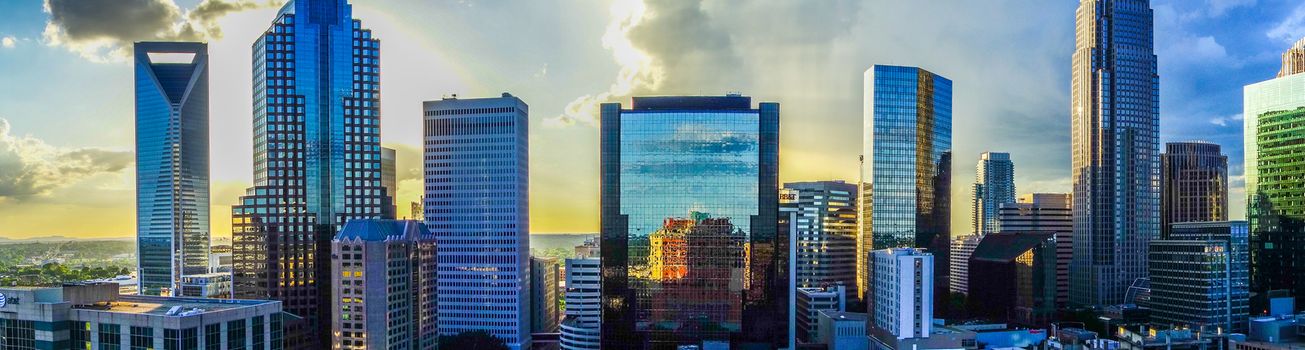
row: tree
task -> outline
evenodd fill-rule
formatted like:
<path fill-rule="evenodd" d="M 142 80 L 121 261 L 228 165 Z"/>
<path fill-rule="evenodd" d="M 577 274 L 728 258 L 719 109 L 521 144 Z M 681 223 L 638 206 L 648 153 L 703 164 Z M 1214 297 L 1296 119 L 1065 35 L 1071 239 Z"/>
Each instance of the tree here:
<path fill-rule="evenodd" d="M 438 338 L 438 348 L 445 350 L 509 350 L 509 348 L 503 340 L 494 336 L 489 332 L 481 330 L 464 332 L 451 336 L 444 335 Z"/>

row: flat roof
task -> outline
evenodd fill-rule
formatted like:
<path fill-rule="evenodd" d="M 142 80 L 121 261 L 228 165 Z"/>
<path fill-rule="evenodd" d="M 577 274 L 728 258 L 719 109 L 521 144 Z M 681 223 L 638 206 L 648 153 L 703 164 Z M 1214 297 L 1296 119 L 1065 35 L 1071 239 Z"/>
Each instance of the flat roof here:
<path fill-rule="evenodd" d="M 84 310 L 105 312 L 180 317 L 183 312 L 198 309 L 205 313 L 215 312 L 275 304 L 281 302 L 266 300 L 217 299 L 203 298 L 157 297 L 153 296 L 121 295 L 117 300 L 110 303 L 76 307 L 80 310 Z M 179 307 L 177 312 L 173 316 L 167 313 L 175 307 Z"/>

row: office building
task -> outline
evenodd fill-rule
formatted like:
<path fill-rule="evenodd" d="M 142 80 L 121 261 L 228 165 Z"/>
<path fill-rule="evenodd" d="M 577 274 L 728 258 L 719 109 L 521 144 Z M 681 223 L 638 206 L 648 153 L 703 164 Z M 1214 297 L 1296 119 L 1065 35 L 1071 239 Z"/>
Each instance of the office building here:
<path fill-rule="evenodd" d="M 972 316 L 998 322 L 1013 323 L 1031 327 L 1043 326 L 1052 320 L 1056 310 L 1057 282 L 1056 277 L 1056 242 L 1052 233 L 1031 233 L 1002 232 L 985 235 L 969 260 L 970 285 L 967 303 Z"/>
<path fill-rule="evenodd" d="M 1153 323 L 1183 326 L 1208 332 L 1245 333 L 1249 312 L 1249 229 L 1245 221 L 1218 222 L 1175 223 L 1166 236 L 1151 243 L 1149 258 L 1151 319 Z"/>
<path fill-rule="evenodd" d="M 1168 232 L 1172 223 L 1226 221 L 1228 216 L 1228 179 L 1227 156 L 1220 154 L 1220 145 L 1206 142 L 1166 142 L 1166 152 L 1161 155 L 1162 186 L 1162 232 Z"/>
<path fill-rule="evenodd" d="M 1305 37 L 1293 44 L 1291 48 L 1284 52 L 1282 56 L 1282 65 L 1280 70 L 1277 75 L 1279 78 L 1300 73 L 1305 72 Z"/>
<path fill-rule="evenodd" d="M 868 158 L 863 164 L 863 172 L 870 182 L 871 194 L 862 198 L 862 209 L 871 213 L 870 220 L 862 222 L 865 239 L 871 240 L 871 250 L 907 247 L 924 248 L 938 259 L 931 274 L 935 280 L 933 285 L 945 287 L 935 295 L 937 305 L 946 305 L 949 283 L 951 170 L 952 82 L 948 79 L 920 68 L 876 65 L 865 72 L 863 154 Z"/>
<path fill-rule="evenodd" d="M 140 295 L 175 295 L 183 275 L 209 273 L 208 255 L 210 242 L 209 137 L 208 63 L 207 44 L 186 42 L 139 42 L 134 45 L 135 58 L 137 259 Z"/>
<path fill-rule="evenodd" d="M 586 239 L 583 243 L 574 247 L 574 253 L 576 258 L 599 258 L 600 247 L 596 237 L 592 237 Z"/>
<path fill-rule="evenodd" d="M 827 350 L 869 350 L 868 334 L 866 330 L 868 314 L 839 311 L 821 310 L 818 314 L 818 332 L 815 343 L 825 344 Z"/>
<path fill-rule="evenodd" d="M 254 183 L 232 208 L 233 282 L 236 298 L 280 300 L 286 311 L 302 317 L 308 324 L 301 328 L 311 339 L 291 341 L 292 347 L 323 348 L 330 342 L 331 301 L 337 299 L 329 286 L 331 240 L 348 220 L 382 218 L 385 198 L 380 169 L 379 41 L 352 16 L 352 9 L 346 0 L 294 0 L 284 4 L 267 30 L 253 43 L 253 67 Z"/>
<path fill-rule="evenodd" d="M 819 311 L 847 311 L 847 290 L 842 284 L 822 288 L 802 287 L 796 288 L 795 316 L 797 339 L 799 343 L 817 343 L 820 333 L 818 328 L 819 324 Z"/>
<path fill-rule="evenodd" d="M 419 222 L 369 219 L 350 221 L 331 242 L 332 260 L 331 288 L 337 297 L 332 304 L 332 345 L 334 349 L 434 349 L 436 345 L 435 304 L 435 236 Z"/>
<path fill-rule="evenodd" d="M 210 248 L 209 262 L 210 272 L 231 274 L 233 265 L 233 257 L 231 247 L 230 245 L 215 245 Z"/>
<path fill-rule="evenodd" d="M 785 184 L 783 195 L 787 194 L 793 197 L 789 202 L 781 198 L 782 206 L 792 206 L 796 213 L 796 287 L 800 288 L 829 286 L 839 284 L 850 290 L 848 295 L 856 297 L 856 259 L 857 185 L 838 181 L 789 183 Z"/>
<path fill-rule="evenodd" d="M 911 338 L 928 338 L 932 333 L 934 310 L 934 279 L 932 275 L 935 256 L 917 248 L 895 248 L 874 251 L 872 290 L 867 294 L 873 296 L 867 328 L 881 343 Z"/>
<path fill-rule="evenodd" d="M 754 109 L 750 97 L 732 94 L 725 96 L 634 97 L 629 110 L 614 102 L 601 105 L 600 200 L 601 251 L 603 270 L 602 344 L 605 349 L 653 348 L 726 343 L 733 347 L 776 347 L 788 345 L 789 311 L 788 234 L 778 229 L 778 162 L 779 104 L 762 102 Z"/>
<path fill-rule="evenodd" d="M 396 219 L 400 215 L 398 210 L 397 193 L 396 153 L 395 149 L 382 147 L 381 150 L 381 183 L 385 190 L 388 201 L 384 202 L 390 207 L 382 209 L 386 210 L 382 217 L 388 219 Z"/>
<path fill-rule="evenodd" d="M 963 236 L 958 238 L 951 243 L 950 266 L 950 273 L 949 288 L 952 293 L 958 293 L 962 295 L 968 294 L 969 272 L 969 260 L 974 251 L 978 246 L 983 236 L 975 234 Z"/>
<path fill-rule="evenodd" d="M 1153 13 L 1148 0 L 1082 0 L 1077 11 L 1076 48 L 1072 57 L 1072 89 L 1071 97 L 1073 209 L 1075 225 L 1071 266 L 1071 302 L 1076 305 L 1101 306 L 1123 303 L 1125 291 L 1134 280 L 1146 278 L 1147 243 L 1160 234 L 1159 141 L 1159 82 L 1153 38 Z"/>
<path fill-rule="evenodd" d="M 600 349 L 601 295 L 601 262 L 598 257 L 586 258 L 566 259 L 566 270 L 565 317 L 560 327 L 560 345 L 563 350 L 596 350 Z"/>
<path fill-rule="evenodd" d="M 1041 232 L 1054 234 L 1056 242 L 1056 260 L 1057 292 L 1056 303 L 1058 308 L 1066 308 L 1069 302 L 1070 276 L 1070 264 L 1073 254 L 1074 227 L 1070 194 L 1054 193 L 1033 193 L 1020 195 L 1016 203 L 1003 205 L 1000 209 L 998 222 L 1001 230 L 1007 232 Z"/>
<path fill-rule="evenodd" d="M 220 272 L 213 273 L 190 275 L 183 276 L 178 292 L 178 296 L 206 298 L 232 298 L 232 277 L 230 273 Z"/>
<path fill-rule="evenodd" d="M 1305 299 L 1305 268 L 1295 262 L 1305 260 L 1305 190 L 1299 181 L 1305 172 L 1299 165 L 1305 149 L 1305 74 L 1298 74 L 1299 66 L 1285 66 L 1281 77 L 1249 85 L 1244 88 L 1244 130 L 1245 180 L 1248 199 L 1247 219 L 1250 227 L 1251 267 L 1252 293 L 1258 296 L 1252 300 L 1252 309 L 1262 310 L 1266 302 L 1263 297 L 1273 290 L 1287 290 L 1300 301 Z M 1294 47 L 1286 55 L 1298 54 L 1299 49 Z"/>
<path fill-rule="evenodd" d="M 57 287 L 0 287 L 0 324 L 4 324 L 4 336 L 0 338 L 0 348 L 11 349 L 232 349 L 270 350 L 283 348 L 284 323 L 296 316 L 283 314 L 280 301 L 242 300 L 120 295 L 116 283 L 72 284 Z"/>
<path fill-rule="evenodd" d="M 558 294 L 560 271 L 560 265 L 556 258 L 538 257 L 531 256 L 531 278 L 530 282 L 532 333 L 557 333 L 560 319 Z"/>
<path fill-rule="evenodd" d="M 438 259 L 443 262 L 438 273 L 439 331 L 441 335 L 452 335 L 469 331 L 486 331 L 502 339 L 514 350 L 529 347 L 531 330 L 529 285 L 530 273 L 529 230 L 528 105 L 518 98 L 504 92 L 501 97 L 470 99 L 449 98 L 424 102 L 425 184 L 424 222 L 436 234 Z"/>
<path fill-rule="evenodd" d="M 1008 153 L 985 152 L 980 155 L 980 159 L 977 166 L 976 179 L 972 189 L 972 232 L 982 235 L 999 231 L 998 214 L 1000 207 L 1004 204 L 1015 203 L 1014 167 Z"/>

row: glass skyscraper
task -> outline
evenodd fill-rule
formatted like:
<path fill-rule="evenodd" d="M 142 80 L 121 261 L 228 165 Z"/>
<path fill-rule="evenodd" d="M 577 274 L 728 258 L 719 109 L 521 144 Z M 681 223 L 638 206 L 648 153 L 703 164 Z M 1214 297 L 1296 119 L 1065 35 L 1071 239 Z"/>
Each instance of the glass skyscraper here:
<path fill-rule="evenodd" d="M 1162 183 L 1162 199 L 1161 228 L 1162 232 L 1169 232 L 1172 223 L 1224 221 L 1228 220 L 1228 180 L 1227 157 L 1221 153 L 1219 144 L 1195 141 L 1193 142 L 1173 142 L 1165 144 L 1166 152 L 1161 155 Z"/>
<path fill-rule="evenodd" d="M 779 347 L 788 345 L 788 237 L 778 229 L 778 148 L 779 104 L 761 103 L 754 109 L 748 96 L 731 95 L 707 97 L 635 97 L 629 110 L 614 102 L 601 105 L 601 240 L 603 299 L 601 346 L 605 349 L 673 349 L 677 346 L 729 343 L 734 347 Z"/>
<path fill-rule="evenodd" d="M 976 180 L 973 186 L 972 201 L 972 233 L 981 235 L 1000 231 L 998 223 L 998 212 L 1002 205 L 1016 202 L 1013 164 L 1008 153 L 983 152 L 977 165 Z"/>
<path fill-rule="evenodd" d="M 440 335 L 452 335 L 469 331 L 486 331 L 502 339 L 513 349 L 530 348 L 531 334 L 529 225 L 528 106 L 520 99 L 505 93 L 499 98 L 462 99 L 452 98 L 424 102 L 425 184 L 424 222 L 436 236 L 438 307 L 437 321 Z"/>
<path fill-rule="evenodd" d="M 1073 207 L 1075 224 L 1073 260 L 1071 264 L 1071 303 L 1088 306 L 1114 305 L 1124 302 L 1125 292 L 1134 281 L 1147 276 L 1147 243 L 1160 233 L 1159 109 L 1157 59 L 1153 52 L 1153 13 L 1147 0 L 1081 0 L 1077 10 L 1076 49 L 1072 57 L 1072 94 L 1071 98 Z"/>
<path fill-rule="evenodd" d="M 234 286 L 235 297 L 247 299 L 269 299 L 282 301 L 286 311 L 302 317 L 307 323 L 303 328 L 288 323 L 287 328 L 303 329 L 309 339 L 297 340 L 290 334 L 289 344 L 311 348 L 325 348 L 331 337 L 329 318 L 332 313 L 330 243 L 335 234 L 349 219 L 380 219 L 388 200 L 382 183 L 380 135 L 379 41 L 352 16 L 351 6 L 344 0 L 295 0 L 283 5 L 269 29 L 253 44 L 254 184 L 232 209 Z"/>
<path fill-rule="evenodd" d="M 1252 293 L 1256 295 L 1252 300 L 1252 310 L 1263 310 L 1267 301 L 1264 296 L 1271 290 L 1286 290 L 1296 297 L 1298 306 L 1305 300 L 1305 269 L 1295 262 L 1305 260 L 1305 202 L 1305 188 L 1300 181 L 1305 174 L 1299 164 L 1305 161 L 1305 75 L 1286 65 L 1289 55 L 1300 55 L 1299 50 L 1295 46 L 1284 55 L 1283 76 L 1244 87 L 1245 145 L 1245 176 L 1248 205 L 1247 217 L 1250 229 L 1251 277 Z"/>
<path fill-rule="evenodd" d="M 178 291 L 182 276 L 208 273 L 210 234 L 208 58 L 206 44 L 187 42 L 140 42 L 135 44 L 137 227 L 139 294 L 172 296 Z"/>
<path fill-rule="evenodd" d="M 862 197 L 862 209 L 870 212 L 870 221 L 860 223 L 874 250 L 893 248 L 924 248 L 935 257 L 933 285 L 942 286 L 934 298 L 944 300 L 949 285 L 951 145 L 952 108 L 952 81 L 920 68 L 876 65 L 865 72 L 864 153 L 867 158 L 863 167 L 864 177 L 870 181 L 871 195 Z"/>

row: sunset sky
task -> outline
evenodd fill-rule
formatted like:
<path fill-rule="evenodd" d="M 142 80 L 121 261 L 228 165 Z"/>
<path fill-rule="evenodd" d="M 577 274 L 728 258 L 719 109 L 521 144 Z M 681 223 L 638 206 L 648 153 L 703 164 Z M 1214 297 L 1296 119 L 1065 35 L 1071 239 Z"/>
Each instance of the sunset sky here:
<path fill-rule="evenodd" d="M 528 0 L 353 0 L 356 16 L 381 39 L 383 145 L 399 150 L 400 212 L 421 192 L 420 145 L 421 102 L 447 95 L 482 97 L 509 91 L 531 105 L 531 220 L 533 233 L 596 232 L 598 228 L 598 159 L 597 104 L 642 95 L 719 95 L 732 91 L 781 104 L 781 181 L 857 179 L 857 158 L 861 145 L 862 72 L 873 64 L 916 65 L 954 80 L 953 232 L 969 230 L 969 190 L 979 152 L 1012 152 L 1018 192 L 1069 192 L 1069 85 L 1075 1 L 1071 0 L 820 0 Z M 213 236 L 230 236 L 229 207 L 252 181 L 250 45 L 269 24 L 280 2 L 263 0 L 24 0 L 0 2 L 0 237 L 18 238 L 54 235 L 81 237 L 134 237 L 133 90 L 130 42 L 144 40 L 202 40 L 210 43 Z M 1154 0 L 1156 50 L 1160 64 L 1162 141 L 1205 140 L 1223 144 L 1232 177 L 1232 217 L 1243 217 L 1241 122 L 1242 85 L 1274 77 L 1282 51 L 1305 34 L 1305 3 L 1295 0 Z"/>

